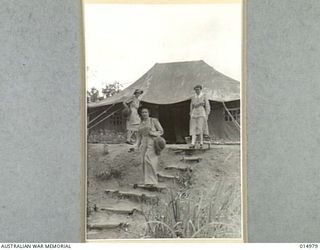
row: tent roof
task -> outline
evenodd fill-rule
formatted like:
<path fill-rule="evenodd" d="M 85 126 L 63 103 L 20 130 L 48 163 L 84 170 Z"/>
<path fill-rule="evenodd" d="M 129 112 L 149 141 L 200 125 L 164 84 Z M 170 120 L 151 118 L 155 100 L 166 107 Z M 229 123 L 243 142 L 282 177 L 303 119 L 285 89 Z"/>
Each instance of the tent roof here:
<path fill-rule="evenodd" d="M 211 101 L 226 102 L 240 99 L 240 83 L 237 81 L 228 77 L 217 71 L 203 61 L 199 61 L 176 62 L 170 63 L 156 63 L 151 69 L 135 82 L 117 94 L 102 101 L 88 104 L 88 108 L 98 107 L 122 102 L 128 98 L 131 97 L 135 89 L 141 89 L 144 91 L 141 100 L 145 102 L 157 104 L 171 104 L 185 101 L 191 98 L 194 93 L 193 87 L 198 84 L 203 85 L 203 91 Z"/>

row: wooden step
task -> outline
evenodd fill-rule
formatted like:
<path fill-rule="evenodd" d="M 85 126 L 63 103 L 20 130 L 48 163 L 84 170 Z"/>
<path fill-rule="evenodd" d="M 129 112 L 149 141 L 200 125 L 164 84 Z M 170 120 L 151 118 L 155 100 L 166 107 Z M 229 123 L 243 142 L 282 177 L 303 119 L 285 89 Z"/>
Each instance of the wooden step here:
<path fill-rule="evenodd" d="M 162 173 L 158 173 L 158 177 L 161 181 L 161 179 L 164 180 L 177 180 L 180 178 L 177 176 L 171 175 Z"/>
<path fill-rule="evenodd" d="M 172 149 L 172 150 L 175 155 L 178 155 L 185 154 L 185 151 L 181 149 Z"/>
<path fill-rule="evenodd" d="M 112 213 L 120 214 L 133 215 L 135 213 L 142 213 L 142 211 L 136 208 L 131 208 L 133 209 L 128 208 L 124 208 L 120 209 L 122 208 L 105 207 L 101 207 L 100 210 L 100 211 L 104 211 Z"/>
<path fill-rule="evenodd" d="M 210 147 L 205 147 L 201 148 L 197 147 L 195 148 L 190 148 L 184 149 L 185 154 L 189 154 L 190 155 L 197 152 L 204 152 L 210 149 L 208 148 Z"/>
<path fill-rule="evenodd" d="M 199 162 L 203 159 L 201 157 L 195 156 L 185 156 L 180 160 L 187 162 L 188 161 L 195 162 Z"/>
<path fill-rule="evenodd" d="M 202 153 L 209 150 L 211 148 L 204 147 L 206 148 L 188 148 L 182 149 L 178 151 L 174 151 L 174 152 L 176 155 L 180 155 L 191 156 L 198 153 Z"/>
<path fill-rule="evenodd" d="M 152 186 L 141 184 L 133 184 L 133 188 L 135 189 L 139 188 L 151 191 L 156 191 L 160 192 L 165 189 L 167 189 L 167 186 L 158 184 L 159 185 Z"/>
<path fill-rule="evenodd" d="M 130 225 L 126 222 L 120 222 L 118 223 L 90 223 L 88 224 L 88 228 L 92 230 L 93 229 L 103 230 L 104 229 L 113 229 L 122 228 L 126 228 Z"/>
<path fill-rule="evenodd" d="M 180 153 L 184 152 L 182 148 L 169 148 L 175 153 Z"/>
<path fill-rule="evenodd" d="M 138 191 L 138 190 L 133 191 L 129 191 L 111 190 L 105 190 L 106 194 L 110 194 L 115 197 L 122 198 L 126 198 L 131 199 L 135 201 L 141 202 L 145 202 L 158 203 L 159 199 L 157 195 L 153 194 L 150 194 Z"/>
<path fill-rule="evenodd" d="M 168 165 L 170 166 L 166 166 L 164 169 L 168 170 L 172 170 L 187 171 L 189 168 L 190 170 L 190 168 L 182 166 L 172 165 Z"/>
<path fill-rule="evenodd" d="M 138 214 L 142 212 L 142 204 L 138 204 L 138 203 L 127 200 L 111 199 L 101 199 L 103 200 L 99 200 L 99 206 L 97 210 L 97 212 L 101 211 L 103 215 L 106 211 L 110 216 L 114 214 L 117 215 L 121 215 L 121 214 L 125 215 L 129 215 Z"/>

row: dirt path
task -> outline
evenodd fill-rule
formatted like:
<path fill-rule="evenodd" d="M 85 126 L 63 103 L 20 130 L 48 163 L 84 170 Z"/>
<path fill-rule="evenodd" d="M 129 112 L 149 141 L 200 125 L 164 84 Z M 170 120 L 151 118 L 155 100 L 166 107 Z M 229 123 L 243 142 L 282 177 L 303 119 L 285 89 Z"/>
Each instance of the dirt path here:
<path fill-rule="evenodd" d="M 187 151 L 175 149 L 172 145 L 164 150 L 160 158 L 160 177 L 161 185 L 167 188 L 162 190 L 151 191 L 138 188 L 133 188 L 132 184 L 142 182 L 141 158 L 137 152 L 129 152 L 129 146 L 124 144 L 109 145 L 109 154 L 104 154 L 104 144 L 88 144 L 88 222 L 87 239 L 161 238 L 180 237 L 233 237 L 240 238 L 240 216 L 241 212 L 240 193 L 240 145 L 227 146 L 219 145 L 205 151 L 193 151 L 191 156 Z M 199 157 L 199 162 L 189 157 Z"/>

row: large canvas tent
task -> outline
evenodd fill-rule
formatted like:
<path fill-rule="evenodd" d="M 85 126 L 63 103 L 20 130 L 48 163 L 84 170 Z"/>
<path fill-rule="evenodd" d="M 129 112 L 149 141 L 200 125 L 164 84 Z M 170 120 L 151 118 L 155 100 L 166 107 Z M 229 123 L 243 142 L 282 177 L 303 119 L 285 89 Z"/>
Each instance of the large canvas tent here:
<path fill-rule="evenodd" d="M 125 130 L 125 122 L 121 116 L 122 102 L 131 97 L 135 89 L 142 89 L 144 92 L 141 99 L 142 105 L 150 108 L 153 117 L 157 117 L 164 128 L 165 132 L 164 136 L 169 143 L 183 143 L 186 136 L 188 136 L 189 124 L 190 100 L 194 92 L 193 87 L 198 84 L 203 85 L 203 91 L 210 101 L 212 110 L 208 120 L 210 137 L 217 140 L 234 141 L 240 141 L 240 132 L 236 122 L 239 122 L 240 112 L 240 82 L 230 78 L 219 72 L 201 60 L 202 61 L 196 61 L 165 63 L 157 63 L 138 80 L 122 91 L 114 96 L 98 102 L 88 104 L 90 129 L 98 129 L 105 128 L 115 130 Z"/>

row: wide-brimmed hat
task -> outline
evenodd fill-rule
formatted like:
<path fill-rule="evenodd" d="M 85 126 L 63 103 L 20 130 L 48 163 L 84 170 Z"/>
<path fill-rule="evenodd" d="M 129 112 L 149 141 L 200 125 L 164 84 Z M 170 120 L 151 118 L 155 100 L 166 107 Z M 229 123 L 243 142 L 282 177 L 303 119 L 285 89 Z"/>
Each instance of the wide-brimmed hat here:
<path fill-rule="evenodd" d="M 122 115 L 126 118 L 128 118 L 131 114 L 132 111 L 131 110 L 129 107 L 125 107 L 122 111 Z"/>
<path fill-rule="evenodd" d="M 154 140 L 154 147 L 156 155 L 160 155 L 161 151 L 166 147 L 166 142 L 164 138 L 162 137 L 156 137 Z"/>
<path fill-rule="evenodd" d="M 134 92 L 134 94 L 140 93 L 138 94 L 143 94 L 143 90 L 139 89 L 136 89 Z"/>
<path fill-rule="evenodd" d="M 200 88 L 202 91 L 202 85 L 198 84 L 199 85 L 194 86 L 194 91 L 196 88 Z"/>

